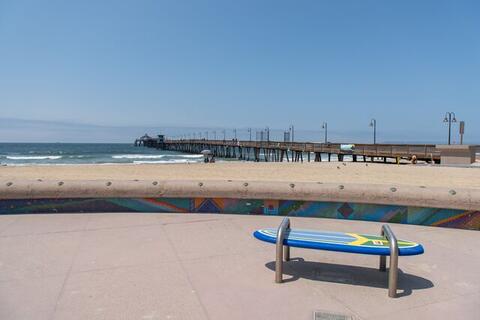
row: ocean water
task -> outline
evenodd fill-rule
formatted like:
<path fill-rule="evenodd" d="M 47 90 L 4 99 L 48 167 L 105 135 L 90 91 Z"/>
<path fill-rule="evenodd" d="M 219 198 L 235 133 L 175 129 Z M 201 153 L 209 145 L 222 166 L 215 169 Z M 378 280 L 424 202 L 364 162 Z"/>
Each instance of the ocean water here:
<path fill-rule="evenodd" d="M 191 163 L 203 161 L 203 155 L 187 154 L 142 147 L 136 147 L 131 144 L 92 144 L 48 143 L 0 143 L 0 164 L 5 165 L 55 165 L 78 164 L 131 164 L 154 163 Z"/>

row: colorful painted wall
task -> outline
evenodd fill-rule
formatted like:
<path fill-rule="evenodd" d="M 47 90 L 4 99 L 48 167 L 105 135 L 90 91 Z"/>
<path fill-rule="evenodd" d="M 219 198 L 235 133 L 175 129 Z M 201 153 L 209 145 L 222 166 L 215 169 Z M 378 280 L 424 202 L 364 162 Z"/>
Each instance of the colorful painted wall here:
<path fill-rule="evenodd" d="M 270 215 L 312 217 L 372 221 L 435 226 L 476 230 L 480 230 L 480 211 L 470 211 L 450 209 L 427 208 L 390 205 L 366 204 L 331 202 L 298 201 L 288 200 L 256 200 L 213 198 L 89 198 L 75 199 L 40 199 L 0 200 L 0 214 L 49 213 L 129 212 L 199 213 L 247 214 L 256 215 Z"/>

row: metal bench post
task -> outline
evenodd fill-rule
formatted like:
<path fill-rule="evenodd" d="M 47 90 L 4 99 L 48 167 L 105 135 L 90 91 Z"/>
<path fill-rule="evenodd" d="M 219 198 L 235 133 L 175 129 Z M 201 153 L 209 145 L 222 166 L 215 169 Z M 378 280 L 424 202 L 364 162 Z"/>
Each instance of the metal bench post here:
<path fill-rule="evenodd" d="M 382 228 L 381 235 L 385 237 L 389 240 L 390 250 L 390 257 L 389 270 L 388 285 L 389 289 L 388 296 L 392 298 L 396 297 L 397 286 L 398 278 L 398 245 L 396 237 L 388 225 L 383 225 Z M 380 271 L 386 271 L 386 256 L 380 256 L 380 265 L 379 267 Z"/>
<path fill-rule="evenodd" d="M 283 245 L 286 233 L 290 228 L 290 221 L 288 217 L 285 217 L 279 227 L 277 232 L 276 249 L 275 277 L 275 283 L 282 283 L 283 279 L 283 258 L 286 261 L 290 260 L 290 250 L 289 246 L 285 246 Z"/>

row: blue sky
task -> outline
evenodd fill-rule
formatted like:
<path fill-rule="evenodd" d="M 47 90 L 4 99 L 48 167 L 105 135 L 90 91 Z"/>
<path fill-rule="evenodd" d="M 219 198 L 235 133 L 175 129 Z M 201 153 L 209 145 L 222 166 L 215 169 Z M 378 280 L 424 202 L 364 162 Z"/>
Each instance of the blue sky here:
<path fill-rule="evenodd" d="M 361 141 L 370 138 L 371 130 L 368 125 L 372 116 L 378 120 L 379 141 L 444 141 L 447 127 L 441 122 L 446 111 L 454 111 L 459 119 L 466 121 L 466 141 L 480 143 L 480 1 L 235 1 L 46 1 L 0 0 L 0 118 L 64 123 L 54 136 L 44 137 L 46 141 L 72 140 L 76 137 L 67 124 L 121 129 L 117 132 L 126 132 L 123 128 L 134 128 L 140 132 L 157 128 L 176 133 L 201 128 L 265 127 L 283 129 L 292 124 L 310 140 L 321 140 L 321 123 L 327 120 L 334 139 Z M 5 121 L 0 129 L 0 141 L 16 141 L 21 130 L 25 140 L 37 141 L 38 137 L 27 125 L 33 121 Z M 99 130 L 88 135 L 92 141 L 109 141 L 116 135 Z"/>

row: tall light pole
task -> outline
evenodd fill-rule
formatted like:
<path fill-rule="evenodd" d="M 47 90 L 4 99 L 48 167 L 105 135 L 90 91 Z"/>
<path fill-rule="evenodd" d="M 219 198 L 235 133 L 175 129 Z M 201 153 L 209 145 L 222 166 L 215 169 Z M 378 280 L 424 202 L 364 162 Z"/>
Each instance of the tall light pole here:
<path fill-rule="evenodd" d="M 460 121 L 459 124 L 460 143 L 462 146 L 463 144 L 463 139 L 465 128 L 465 121 Z"/>
<path fill-rule="evenodd" d="M 448 123 L 448 145 L 452 144 L 451 143 L 451 128 L 452 122 L 457 122 L 456 117 L 454 112 L 447 112 L 443 121 L 444 123 Z M 452 117 L 453 115 L 453 119 Z"/>
<path fill-rule="evenodd" d="M 249 136 L 249 141 L 252 141 L 252 129 L 250 128 L 248 128 Z"/>
<path fill-rule="evenodd" d="M 208 131 L 205 132 L 206 140 L 209 140 L 209 136 Z"/>
<path fill-rule="evenodd" d="M 213 130 L 214 140 L 218 139 L 217 138 L 216 133 L 216 129 L 214 132 Z"/>
<path fill-rule="evenodd" d="M 374 144 L 376 144 L 376 119 L 372 118 L 370 123 L 370 127 L 373 127 L 374 140 Z"/>
<path fill-rule="evenodd" d="M 268 126 L 267 126 L 265 130 L 266 132 L 266 137 L 268 143 L 269 141 L 269 136 L 270 130 Z"/>
<path fill-rule="evenodd" d="M 324 131 L 324 136 L 325 140 L 324 143 L 327 144 L 328 138 L 328 126 L 327 122 L 324 122 L 322 126 L 322 130 L 323 128 L 325 132 Z"/>
<path fill-rule="evenodd" d="M 223 141 L 227 140 L 226 139 L 226 130 L 224 129 L 222 130 L 223 134 Z"/>
<path fill-rule="evenodd" d="M 292 125 L 290 125 L 289 129 L 291 133 L 291 142 L 294 142 L 294 126 Z"/>
<path fill-rule="evenodd" d="M 234 138 L 236 141 L 237 137 L 237 130 L 235 129 L 233 129 L 234 134 Z"/>

